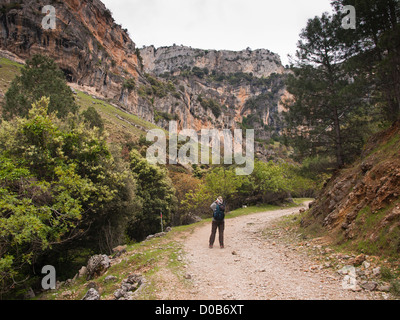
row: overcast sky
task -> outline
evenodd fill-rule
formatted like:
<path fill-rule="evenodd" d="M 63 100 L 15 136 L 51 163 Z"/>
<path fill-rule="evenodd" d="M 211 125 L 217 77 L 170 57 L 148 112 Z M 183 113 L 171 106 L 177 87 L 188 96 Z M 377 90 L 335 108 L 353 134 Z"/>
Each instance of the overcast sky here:
<path fill-rule="evenodd" d="M 263 48 L 279 54 L 284 65 L 288 63 L 287 54 L 294 55 L 301 30 L 306 24 L 308 19 L 327 11 L 332 12 L 330 4 L 331 0 L 190 0 L 101 0 L 112 11 L 114 19 L 125 28 L 127 28 L 132 39 L 139 48 L 145 45 L 154 45 L 155 47 L 177 45 L 184 45 L 202 49 L 232 50 L 255 49 Z"/>

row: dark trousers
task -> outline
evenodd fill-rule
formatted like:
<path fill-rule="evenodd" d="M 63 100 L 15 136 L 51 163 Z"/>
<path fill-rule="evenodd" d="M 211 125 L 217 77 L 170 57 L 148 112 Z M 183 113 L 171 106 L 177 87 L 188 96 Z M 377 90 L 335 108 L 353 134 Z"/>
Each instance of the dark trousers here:
<path fill-rule="evenodd" d="M 209 243 L 211 247 L 214 243 L 217 229 L 218 229 L 219 235 L 219 240 L 220 246 L 223 246 L 224 244 L 224 230 L 225 224 L 224 220 L 220 221 L 212 221 L 212 227 Z"/>

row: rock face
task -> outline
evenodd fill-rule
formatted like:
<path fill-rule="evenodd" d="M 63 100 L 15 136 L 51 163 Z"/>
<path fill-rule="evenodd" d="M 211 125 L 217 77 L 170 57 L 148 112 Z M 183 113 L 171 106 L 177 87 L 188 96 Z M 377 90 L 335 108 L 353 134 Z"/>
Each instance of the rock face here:
<path fill-rule="evenodd" d="M 310 211 L 311 215 L 302 223 L 306 225 L 316 221 L 333 232 L 342 233 L 345 240 L 350 240 L 367 245 L 371 248 L 375 248 L 373 254 L 378 254 L 385 251 L 389 254 L 398 254 L 399 247 L 398 236 L 400 232 L 400 159 L 399 155 L 400 145 L 400 122 L 396 122 L 391 128 L 372 137 L 366 146 L 360 160 L 351 167 L 338 171 L 325 186 L 318 198 L 313 204 Z M 357 263 L 362 263 L 362 256 Z"/>
<path fill-rule="evenodd" d="M 139 103 L 138 96 L 123 84 L 132 78 L 134 82 L 138 82 L 140 69 L 134 43 L 130 38 L 126 30 L 115 23 L 110 12 L 100 0 L 84 1 L 70 0 L 51 2 L 55 9 L 56 19 L 56 29 L 45 30 L 42 26 L 42 21 L 45 16 L 42 12 L 43 7 L 49 4 L 48 1 L 38 0 L 29 0 L 17 3 L 15 1 L 5 0 L 1 6 L 0 15 L 0 47 L 17 55 L 22 59 L 26 59 L 37 53 L 51 56 L 64 72 L 68 81 L 84 86 L 94 87 L 98 93 L 106 98 L 118 101 L 123 97 L 130 96 L 125 98 L 126 108 L 144 118 L 150 118 L 146 111 L 138 107 Z"/>
<path fill-rule="evenodd" d="M 161 75 L 166 72 L 180 73 L 182 67 L 187 66 L 202 68 L 206 68 L 221 73 L 233 74 L 238 72 L 249 73 L 256 77 L 267 77 L 274 73 L 283 73 L 284 69 L 281 64 L 280 57 L 266 49 L 236 51 L 220 50 L 222 51 L 194 49 L 190 47 L 182 46 L 163 47 L 155 49 L 154 45 L 140 49 L 140 53 L 142 57 L 145 72 Z"/>
<path fill-rule="evenodd" d="M 1 47 L 15 53 L 21 57 L 27 58 L 36 53 L 48 54 L 53 57 L 64 70 L 71 81 L 88 84 L 95 86 L 103 82 L 105 86 L 114 79 L 107 79 L 110 74 L 121 72 L 122 65 L 126 72 L 137 78 L 138 68 L 138 61 L 135 52 L 135 45 L 126 31 L 120 26 L 114 23 L 111 13 L 102 2 L 97 0 L 89 1 L 65 0 L 52 3 L 56 11 L 56 29 L 45 30 L 42 26 L 42 21 L 45 16 L 41 10 L 49 1 L 26 0 L 17 5 L 14 1 L 4 0 L 1 21 L 2 35 L 0 39 Z"/>
<path fill-rule="evenodd" d="M 201 50 L 183 46 L 162 47 L 157 49 L 152 46 L 141 48 L 140 53 L 144 66 L 144 70 L 154 76 L 161 77 L 174 84 L 177 89 L 178 93 L 175 97 L 180 97 L 180 101 L 176 103 L 166 98 L 157 100 L 156 106 L 165 114 L 178 114 L 182 127 L 194 128 L 198 130 L 202 128 L 239 128 L 242 123 L 257 130 L 257 138 L 263 139 L 271 136 L 271 132 L 280 130 L 279 117 L 281 96 L 285 95 L 284 79 L 285 71 L 281 64 L 279 56 L 265 49 L 254 50 L 232 51 Z"/>
<path fill-rule="evenodd" d="M 87 265 L 87 278 L 88 280 L 93 278 L 94 277 L 104 274 L 111 265 L 110 260 L 107 255 L 95 255 L 90 258 Z"/>
<path fill-rule="evenodd" d="M 69 0 L 53 2 L 56 18 L 56 30 L 42 28 L 42 21 L 45 16 L 41 9 L 49 2 L 42 0 L 29 0 L 17 3 L 10 0 L 4 0 L 0 6 L 0 49 L 9 51 L 24 60 L 37 53 L 51 56 L 64 72 L 68 81 L 81 86 L 94 88 L 98 95 L 115 103 L 127 111 L 168 130 L 168 121 L 177 120 L 179 129 L 185 128 L 199 130 L 205 128 L 255 128 L 257 139 L 266 140 L 279 133 L 282 127 L 280 115 L 282 108 L 280 98 L 286 95 L 283 81 L 286 72 L 281 64 L 279 56 L 267 50 L 220 51 L 194 49 L 182 46 L 176 46 L 160 48 L 148 47 L 138 50 L 128 34 L 121 26 L 115 23 L 110 12 L 100 0 Z"/>

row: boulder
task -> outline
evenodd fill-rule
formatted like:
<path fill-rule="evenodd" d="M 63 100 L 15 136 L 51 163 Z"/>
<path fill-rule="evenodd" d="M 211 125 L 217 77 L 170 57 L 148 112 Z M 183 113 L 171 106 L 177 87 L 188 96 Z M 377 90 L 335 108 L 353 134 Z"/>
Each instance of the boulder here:
<path fill-rule="evenodd" d="M 378 285 L 376 282 L 372 281 L 368 281 L 368 282 L 361 283 L 361 287 L 365 290 L 369 291 L 373 291 L 377 289 Z"/>
<path fill-rule="evenodd" d="M 88 291 L 82 299 L 83 300 L 100 300 L 100 295 L 98 291 L 96 289 L 92 288 L 88 290 Z"/>
<path fill-rule="evenodd" d="M 366 259 L 366 256 L 363 254 L 361 254 L 359 255 L 353 259 L 352 258 L 349 262 L 354 265 L 356 266 L 360 266 Z"/>
<path fill-rule="evenodd" d="M 107 276 L 104 280 L 104 282 L 115 282 L 117 279 L 117 277 L 112 275 Z"/>
<path fill-rule="evenodd" d="M 373 275 L 377 277 L 381 275 L 381 268 L 379 267 L 377 267 L 372 270 L 373 274 Z"/>
<path fill-rule="evenodd" d="M 124 297 L 126 293 L 123 289 L 117 289 L 114 293 L 114 295 L 115 299 L 120 300 L 118 299 L 124 298 Z"/>
<path fill-rule="evenodd" d="M 95 282 L 91 281 L 87 283 L 85 284 L 87 285 L 85 285 L 87 289 L 92 289 L 92 288 L 96 290 L 97 292 L 99 289 L 99 285 Z"/>
<path fill-rule="evenodd" d="M 130 274 L 127 278 L 122 281 L 121 286 L 121 287 L 114 292 L 114 295 L 115 299 L 120 300 L 130 300 L 133 293 L 135 291 L 143 284 L 143 277 L 139 274 Z"/>
<path fill-rule="evenodd" d="M 100 276 L 106 272 L 110 266 L 110 260 L 107 255 L 95 255 L 90 258 L 87 265 L 87 280 Z"/>
<path fill-rule="evenodd" d="M 87 268 L 85 267 L 87 266 L 82 266 L 82 267 L 78 272 L 78 277 L 76 278 L 81 278 L 87 276 L 88 272 Z"/>
<path fill-rule="evenodd" d="M 154 238 L 157 238 L 162 237 L 166 235 L 166 232 L 161 232 L 151 235 L 147 236 L 145 240 L 145 241 L 150 240 Z"/>
<path fill-rule="evenodd" d="M 385 292 L 389 292 L 391 288 L 391 285 L 385 284 L 381 284 L 383 285 L 379 285 L 377 288 L 378 291 Z"/>

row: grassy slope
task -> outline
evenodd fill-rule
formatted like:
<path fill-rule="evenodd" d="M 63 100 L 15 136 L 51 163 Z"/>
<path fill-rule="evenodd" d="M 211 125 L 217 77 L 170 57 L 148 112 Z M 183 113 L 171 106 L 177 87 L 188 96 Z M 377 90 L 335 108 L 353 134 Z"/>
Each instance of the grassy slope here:
<path fill-rule="evenodd" d="M 127 113 L 107 102 L 80 91 L 77 91 L 76 100 L 78 104 L 81 108 L 81 112 L 92 106 L 99 112 L 105 122 L 105 127 L 109 135 L 110 142 L 114 142 L 121 143 L 138 139 L 142 135 L 146 135 L 146 131 L 152 129 L 159 129 L 159 127 L 136 116 L 136 115 Z M 2 57 L 0 57 L 0 102 L 4 100 L 4 95 L 7 91 L 14 77 L 19 74 L 23 65 Z"/>
<path fill-rule="evenodd" d="M 142 135 L 146 135 L 146 130 L 156 129 L 160 129 L 159 127 L 136 116 L 136 115 L 127 113 L 105 101 L 91 96 L 83 92 L 77 91 L 76 100 L 82 111 L 86 110 L 89 106 L 93 106 L 98 111 L 105 123 L 105 128 L 109 135 L 109 141 L 119 143 L 137 139 Z"/>
<path fill-rule="evenodd" d="M 17 74 L 19 74 L 20 70 L 22 67 L 22 65 L 5 58 L 1 57 L 0 58 L 0 101 L 2 101 L 4 96 L 8 89 L 12 81 Z"/>

